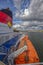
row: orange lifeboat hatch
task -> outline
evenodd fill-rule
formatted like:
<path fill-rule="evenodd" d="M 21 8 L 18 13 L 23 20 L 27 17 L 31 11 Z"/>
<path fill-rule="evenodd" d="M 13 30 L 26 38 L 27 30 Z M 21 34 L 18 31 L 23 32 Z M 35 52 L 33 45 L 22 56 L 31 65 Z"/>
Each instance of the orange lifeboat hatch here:
<path fill-rule="evenodd" d="M 26 50 L 15 58 L 14 60 L 16 64 L 23 64 L 34 63 L 39 62 L 39 58 L 37 52 L 34 47 L 32 43 L 29 39 L 27 35 L 25 35 L 24 38 L 22 38 L 17 49 L 19 49 L 23 47 L 25 44 L 27 46 L 27 50 Z"/>

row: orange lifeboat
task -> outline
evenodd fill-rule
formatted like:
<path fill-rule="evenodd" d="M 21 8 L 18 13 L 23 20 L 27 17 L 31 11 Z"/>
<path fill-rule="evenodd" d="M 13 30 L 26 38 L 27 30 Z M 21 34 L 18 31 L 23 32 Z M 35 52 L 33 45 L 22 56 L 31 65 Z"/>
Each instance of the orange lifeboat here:
<path fill-rule="evenodd" d="M 22 53 L 23 54 L 17 55 L 19 56 L 14 59 L 14 60 L 16 64 L 23 64 L 34 63 L 39 62 L 39 58 L 37 52 L 34 47 L 32 43 L 29 39 L 27 35 L 25 37 L 24 35 L 24 39 L 23 37 L 19 44 L 18 49 L 22 48 L 24 45 L 27 45 L 27 50 Z"/>

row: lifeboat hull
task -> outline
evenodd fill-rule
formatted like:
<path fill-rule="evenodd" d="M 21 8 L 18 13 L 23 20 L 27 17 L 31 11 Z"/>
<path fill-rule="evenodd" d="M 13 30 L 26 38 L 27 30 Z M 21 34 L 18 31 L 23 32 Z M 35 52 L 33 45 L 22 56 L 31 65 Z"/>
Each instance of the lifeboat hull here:
<path fill-rule="evenodd" d="M 27 51 L 25 51 L 17 57 L 14 59 L 14 62 L 17 64 L 25 64 L 32 63 L 36 63 L 40 61 L 39 58 L 39 57 L 32 43 L 29 39 L 27 35 L 25 36 L 23 36 L 25 37 L 21 39 L 23 40 L 21 40 L 17 49 L 18 49 L 22 48 L 26 43 L 27 47 Z"/>

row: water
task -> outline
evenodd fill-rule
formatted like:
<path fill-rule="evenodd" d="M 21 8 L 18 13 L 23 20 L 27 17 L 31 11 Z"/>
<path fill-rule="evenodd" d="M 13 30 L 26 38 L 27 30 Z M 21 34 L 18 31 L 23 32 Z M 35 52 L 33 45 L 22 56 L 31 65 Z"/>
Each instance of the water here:
<path fill-rule="evenodd" d="M 43 62 L 43 32 L 29 32 L 28 34 L 29 38 L 33 44 L 39 56 L 40 60 L 40 62 Z"/>

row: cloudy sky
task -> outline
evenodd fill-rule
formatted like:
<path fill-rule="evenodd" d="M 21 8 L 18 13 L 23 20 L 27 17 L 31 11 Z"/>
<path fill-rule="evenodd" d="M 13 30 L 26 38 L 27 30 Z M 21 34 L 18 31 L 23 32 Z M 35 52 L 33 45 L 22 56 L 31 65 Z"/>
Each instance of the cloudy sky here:
<path fill-rule="evenodd" d="M 29 6 L 30 3 L 30 0 L 0 0 L 0 9 L 9 7 L 13 13 L 13 23 L 15 21 L 17 22 L 18 21 L 18 22 L 22 20 L 20 18 L 18 18 L 19 15 L 23 14 L 23 11 Z M 19 20 L 19 21 L 18 21 Z"/>
<path fill-rule="evenodd" d="M 41 26 L 43 26 L 43 24 L 41 25 L 41 22 L 43 22 L 43 0 L 0 0 L 0 9 L 9 7 L 10 9 L 13 13 L 13 23 L 21 23 L 25 24 L 26 27 L 27 23 L 22 23 L 24 22 L 28 22 L 26 21 L 31 22 L 33 22 L 31 23 L 36 22 L 34 25 L 37 23 L 37 25 L 39 21 Z M 39 28 L 41 27 L 36 27 Z M 36 21 L 33 21 L 34 20 Z M 16 24 L 16 26 L 17 26 L 17 25 Z M 39 26 L 39 25 L 38 24 L 38 26 Z"/>
<path fill-rule="evenodd" d="M 37 21 L 40 20 L 41 21 L 43 20 L 43 0 L 31 0 L 30 1 L 28 0 L 27 4 L 25 5 L 25 8 L 22 9 L 20 9 L 20 6 L 19 9 L 20 9 L 20 12 L 17 12 L 17 15 L 14 16 L 21 19 L 21 20 L 23 20 L 23 21 L 29 21 L 29 20 L 37 20 Z M 28 4 L 28 3 L 30 3 Z M 26 0 L 27 1 L 27 0 Z M 24 3 L 25 3 L 25 2 Z M 26 7 L 27 6 L 27 7 Z M 24 10 L 23 9 L 24 9 Z M 20 13 L 21 12 L 21 13 Z"/>
<path fill-rule="evenodd" d="M 13 14 L 13 23 L 15 19 L 15 21 L 18 20 L 16 21 L 20 20 L 27 21 L 34 19 L 32 20 L 43 20 L 43 0 L 0 0 L 0 9 L 8 7 L 12 10 Z M 4 5 L 4 6 L 3 7 L 3 5 Z"/>

